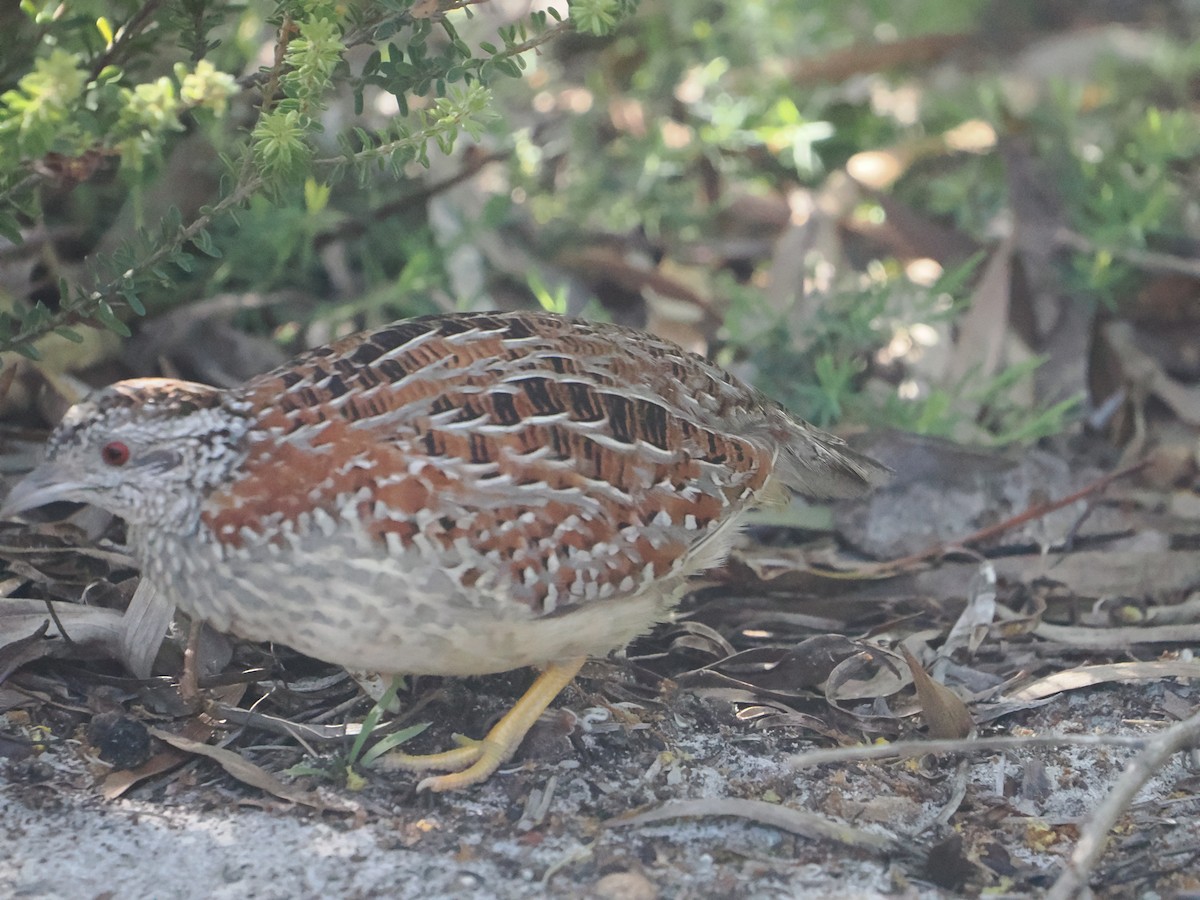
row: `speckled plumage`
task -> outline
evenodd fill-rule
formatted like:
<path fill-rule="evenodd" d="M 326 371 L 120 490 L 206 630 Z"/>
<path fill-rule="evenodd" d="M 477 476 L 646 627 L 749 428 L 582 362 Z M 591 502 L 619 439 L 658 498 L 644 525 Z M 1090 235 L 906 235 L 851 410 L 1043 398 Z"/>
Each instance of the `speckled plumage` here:
<path fill-rule="evenodd" d="M 688 576 L 722 560 L 739 519 L 753 505 L 797 491 L 819 497 L 852 495 L 881 480 L 887 470 L 795 419 L 711 363 L 643 332 L 534 313 L 442 315 L 405 321 L 340 340 L 230 391 L 162 379 L 129 380 L 103 390 L 71 409 L 50 441 L 46 463 L 14 490 L 4 509 L 8 514 L 56 499 L 87 500 L 124 517 L 145 577 L 187 613 L 249 639 L 277 641 L 333 663 L 388 672 L 468 675 L 557 662 L 616 649 L 667 615 Z M 121 465 L 103 461 L 115 442 L 129 451 Z"/>

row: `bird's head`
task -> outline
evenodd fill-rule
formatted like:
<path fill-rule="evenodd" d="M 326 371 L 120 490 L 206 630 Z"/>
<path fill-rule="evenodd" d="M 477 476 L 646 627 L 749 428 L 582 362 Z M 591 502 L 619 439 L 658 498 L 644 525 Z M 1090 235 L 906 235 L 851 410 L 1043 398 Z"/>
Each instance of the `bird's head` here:
<path fill-rule="evenodd" d="M 14 487 L 0 509 L 0 520 L 59 500 L 92 504 L 122 517 L 137 527 L 171 527 L 195 512 L 202 490 L 227 473 L 234 446 L 245 429 L 244 421 L 228 407 L 223 390 L 173 379 L 146 378 L 120 382 L 95 393 L 70 408 L 48 441 L 45 460 Z"/>

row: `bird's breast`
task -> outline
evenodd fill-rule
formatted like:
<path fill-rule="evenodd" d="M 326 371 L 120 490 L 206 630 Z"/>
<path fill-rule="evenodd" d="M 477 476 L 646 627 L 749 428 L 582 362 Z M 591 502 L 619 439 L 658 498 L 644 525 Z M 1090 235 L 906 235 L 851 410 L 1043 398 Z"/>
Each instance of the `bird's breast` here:
<path fill-rule="evenodd" d="M 683 585 L 683 578 L 668 579 L 608 600 L 580 604 L 559 615 L 538 615 L 527 605 L 516 601 L 506 587 L 477 582 L 467 588 L 457 568 L 432 564 L 425 556 L 364 553 L 361 546 L 311 541 L 296 552 L 233 550 L 190 542 L 169 548 L 159 544 L 146 563 L 144 574 L 178 607 L 218 629 L 249 640 L 278 642 L 318 659 L 357 669 L 420 674 L 467 675 L 493 673 L 583 655 L 601 655 L 621 646 L 667 616 Z M 466 557 L 459 567 L 478 563 Z M 174 560 L 166 569 L 161 560 Z"/>

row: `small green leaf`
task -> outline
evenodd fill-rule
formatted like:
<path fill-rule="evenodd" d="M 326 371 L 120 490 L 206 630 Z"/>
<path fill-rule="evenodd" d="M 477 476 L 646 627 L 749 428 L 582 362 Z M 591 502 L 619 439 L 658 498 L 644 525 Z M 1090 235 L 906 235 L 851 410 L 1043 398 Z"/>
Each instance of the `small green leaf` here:
<path fill-rule="evenodd" d="M 366 742 L 373 731 L 377 728 L 384 713 L 391 705 L 404 681 L 402 677 L 394 676 L 384 693 L 372 707 L 365 718 L 360 730 L 351 747 L 348 756 L 349 764 L 353 765 L 357 762 Z"/>
<path fill-rule="evenodd" d="M 132 288 L 127 288 L 121 291 L 121 295 L 128 307 L 138 316 L 144 316 L 146 311 L 140 299 Z"/>
<path fill-rule="evenodd" d="M 96 306 L 93 313 L 94 318 L 111 331 L 123 337 L 131 337 L 131 332 L 127 325 L 117 317 L 111 306 L 106 301 L 100 301 Z"/>
<path fill-rule="evenodd" d="M 201 252 L 210 257 L 219 259 L 222 258 L 222 251 L 213 241 L 211 234 L 206 228 L 197 233 L 192 240 L 193 245 Z"/>
<path fill-rule="evenodd" d="M 428 728 L 430 723 L 420 723 L 401 730 L 384 737 L 369 749 L 366 753 L 362 754 L 361 761 L 362 767 L 369 768 L 377 759 L 401 744 L 405 743 L 420 734 Z"/>

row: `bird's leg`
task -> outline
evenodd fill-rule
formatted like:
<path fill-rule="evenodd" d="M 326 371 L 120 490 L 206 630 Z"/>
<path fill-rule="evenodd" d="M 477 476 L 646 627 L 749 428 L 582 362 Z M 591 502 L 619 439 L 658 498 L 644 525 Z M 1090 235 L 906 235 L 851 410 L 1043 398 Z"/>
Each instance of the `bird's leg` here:
<path fill-rule="evenodd" d="M 462 740 L 462 746 L 442 753 L 423 755 L 392 753 L 382 758 L 380 763 L 383 768 L 420 772 L 431 771 L 447 771 L 451 774 L 425 778 L 417 786 L 418 791 L 427 790 L 438 792 L 460 789 L 484 781 L 515 753 L 527 732 L 563 689 L 571 682 L 582 667 L 587 657 L 580 657 L 564 662 L 556 662 L 548 665 L 526 692 L 481 741 Z"/>

